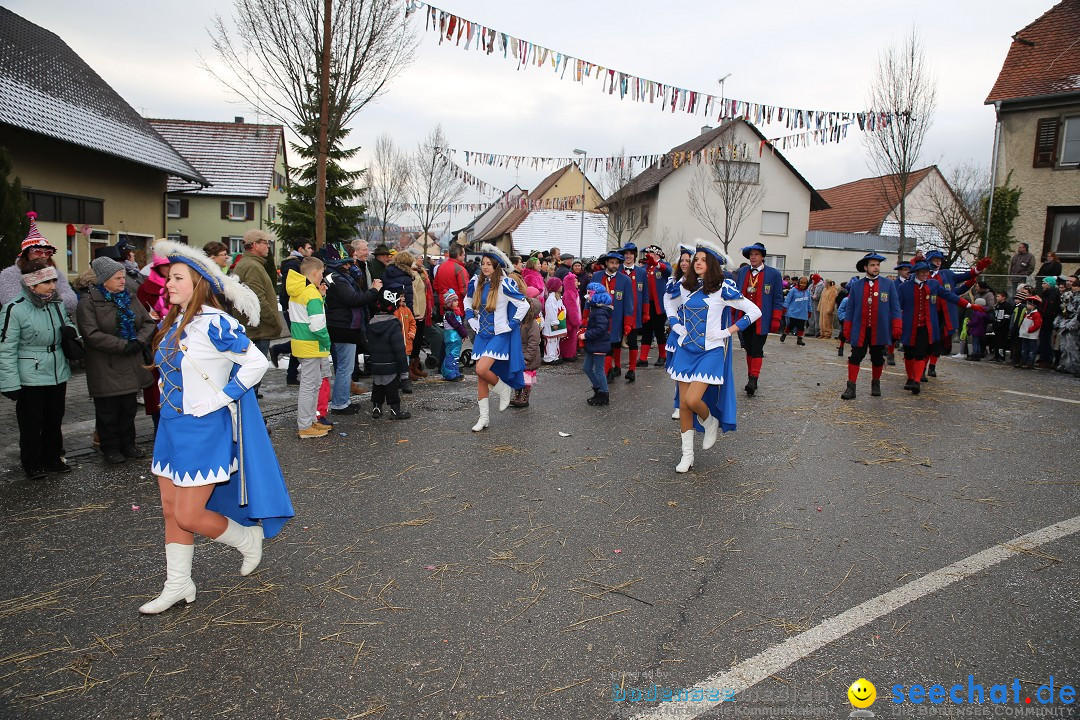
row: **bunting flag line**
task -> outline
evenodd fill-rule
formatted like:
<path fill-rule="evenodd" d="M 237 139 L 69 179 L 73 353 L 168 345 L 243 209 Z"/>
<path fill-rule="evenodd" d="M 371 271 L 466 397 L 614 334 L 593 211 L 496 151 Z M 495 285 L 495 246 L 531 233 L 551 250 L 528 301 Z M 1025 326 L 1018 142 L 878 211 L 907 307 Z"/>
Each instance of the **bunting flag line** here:
<path fill-rule="evenodd" d="M 583 165 L 586 173 L 612 172 L 617 169 L 633 173 L 651 166 L 665 167 L 672 166 L 676 168 L 689 162 L 714 162 L 721 159 L 731 160 L 750 157 L 755 150 L 759 158 L 767 149 L 783 149 L 838 142 L 846 137 L 851 123 L 821 130 L 812 130 L 760 141 L 756 145 L 751 143 L 741 143 L 729 145 L 723 148 L 715 146 L 699 150 L 649 154 L 587 157 L 584 161 L 577 157 L 515 155 L 449 148 L 440 148 L 443 158 L 460 157 L 466 166 L 478 165 L 501 168 L 512 167 L 517 168 L 524 167 L 536 170 L 553 170 L 573 164 Z M 469 175 L 466 171 L 450 161 L 460 172 Z"/>
<path fill-rule="evenodd" d="M 536 210 L 542 209 L 569 210 L 579 209 L 582 195 L 547 199 L 530 200 L 525 194 L 514 198 L 498 200 L 494 202 L 482 203 L 419 204 L 415 203 L 391 203 L 388 208 L 397 212 L 409 211 L 419 213 L 421 208 L 432 208 L 438 211 L 436 215 L 446 212 L 481 212 L 494 207 Z"/>
<path fill-rule="evenodd" d="M 418 0 L 406 0 L 406 17 L 423 10 L 426 31 L 438 33 L 439 43 L 450 42 L 467 50 L 474 49 L 489 56 L 497 51 L 505 59 L 512 57 L 519 70 L 532 66 L 539 68 L 550 66 L 561 80 L 570 72 L 571 80 L 583 84 L 587 78 L 599 83 L 602 92 L 635 102 L 657 104 L 661 111 L 681 111 L 696 115 L 716 116 L 717 120 L 740 117 L 758 126 L 781 122 L 788 130 L 817 131 L 856 124 L 860 130 L 872 131 L 892 122 L 893 114 L 877 111 L 829 111 L 779 106 L 730 98 L 688 89 L 643 78 L 562 53 L 523 39 L 512 36 Z"/>

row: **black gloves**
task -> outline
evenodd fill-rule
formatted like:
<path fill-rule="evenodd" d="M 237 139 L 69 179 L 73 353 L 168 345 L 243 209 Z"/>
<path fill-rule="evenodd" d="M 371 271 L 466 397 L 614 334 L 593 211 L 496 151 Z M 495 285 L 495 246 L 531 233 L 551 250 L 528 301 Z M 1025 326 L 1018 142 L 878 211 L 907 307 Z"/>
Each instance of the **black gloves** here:
<path fill-rule="evenodd" d="M 135 341 L 129 341 L 127 345 L 124 350 L 124 355 L 133 355 L 137 354 L 141 352 L 143 347 L 142 343 Z"/>
<path fill-rule="evenodd" d="M 20 389 L 5 391 L 0 392 L 3 396 L 14 402 L 18 400 L 20 395 Z"/>

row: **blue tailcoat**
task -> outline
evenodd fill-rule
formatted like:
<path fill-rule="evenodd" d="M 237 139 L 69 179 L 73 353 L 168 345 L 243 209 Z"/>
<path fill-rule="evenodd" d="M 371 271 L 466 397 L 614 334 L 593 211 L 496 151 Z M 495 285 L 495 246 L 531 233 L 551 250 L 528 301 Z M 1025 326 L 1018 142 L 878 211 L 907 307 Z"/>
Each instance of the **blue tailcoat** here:
<path fill-rule="evenodd" d="M 634 304 L 633 299 L 634 285 L 630 278 L 620 270 L 615 276 L 615 290 L 610 293 L 612 297 L 612 314 L 610 340 L 612 344 L 621 343 L 623 335 L 623 325 L 625 317 L 633 317 L 634 311 Z M 598 271 L 593 274 L 591 282 L 605 284 L 606 272 Z"/>
<path fill-rule="evenodd" d="M 890 279 L 880 277 L 875 281 L 877 294 L 876 301 L 876 322 L 871 335 L 869 345 L 890 345 L 893 341 L 893 333 L 901 330 L 901 306 L 896 284 Z M 865 330 L 869 300 L 867 296 L 868 284 L 866 278 L 862 277 L 849 282 L 848 293 L 847 322 L 850 322 L 850 335 L 847 341 L 854 347 L 861 347 L 864 341 L 862 335 Z"/>
<path fill-rule="evenodd" d="M 914 344 L 914 339 L 915 290 L 920 287 L 916 281 L 912 280 L 901 284 L 897 292 L 902 310 L 902 342 L 909 345 Z M 928 279 L 925 284 L 930 288 L 930 306 L 929 310 L 930 330 L 929 342 L 935 342 L 941 338 L 941 330 L 938 320 L 938 302 L 943 300 L 952 307 L 962 299 L 956 294 L 944 288 L 933 279 Z"/>
<path fill-rule="evenodd" d="M 937 282 L 947 291 L 956 293 L 962 284 L 977 277 L 978 273 L 972 270 L 959 273 L 947 268 L 943 268 L 932 274 L 930 278 Z M 948 327 L 943 329 L 950 332 L 959 329 L 958 310 L 956 304 L 942 303 L 938 307 L 945 312 L 949 323 Z"/>
<path fill-rule="evenodd" d="M 748 292 L 747 288 L 751 274 L 751 267 L 747 265 L 739 269 L 735 279 L 737 288 L 742 295 L 757 304 L 762 313 L 762 317 L 749 330 L 760 335 L 768 335 L 774 315 L 783 313 L 784 309 L 783 278 L 779 270 L 769 266 L 765 266 L 762 271 L 764 278 L 759 277 L 758 284 L 759 290 L 756 297 Z M 733 318 L 737 320 L 743 316 L 741 312 L 736 311 Z"/>
<path fill-rule="evenodd" d="M 643 312 L 645 304 L 648 300 L 648 290 L 646 285 L 649 281 L 649 274 L 646 268 L 640 265 L 636 265 L 629 269 L 624 266 L 620 268 L 621 272 L 631 280 L 633 287 L 636 300 L 634 304 L 635 329 L 640 329 L 643 321 Z"/>

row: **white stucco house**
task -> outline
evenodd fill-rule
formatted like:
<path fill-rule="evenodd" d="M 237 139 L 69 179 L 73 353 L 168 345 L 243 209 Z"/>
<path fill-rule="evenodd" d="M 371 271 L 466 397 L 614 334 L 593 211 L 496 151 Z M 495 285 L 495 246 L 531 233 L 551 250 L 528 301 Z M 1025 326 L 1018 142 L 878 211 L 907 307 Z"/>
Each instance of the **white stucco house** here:
<path fill-rule="evenodd" d="M 697 238 L 718 242 L 717 236 L 688 210 L 688 200 L 701 163 L 695 160 L 681 162 L 690 154 L 700 154 L 730 146 L 749 150 L 738 158 L 738 176 L 763 188 L 762 202 L 752 209 L 729 242 L 728 248 L 733 268 L 743 261 L 739 248 L 761 241 L 769 251 L 768 263 L 782 270 L 801 271 L 803 264 L 803 250 L 811 210 L 822 210 L 830 207 L 822 197 L 765 137 L 756 127 L 740 119 L 733 119 L 715 128 L 704 127 L 699 136 L 670 150 L 663 161 L 647 168 L 607 200 L 607 207 L 620 209 L 609 218 L 612 223 L 630 223 L 639 228 L 632 241 L 639 247 L 656 243 L 670 255 L 679 242 L 690 242 Z"/>

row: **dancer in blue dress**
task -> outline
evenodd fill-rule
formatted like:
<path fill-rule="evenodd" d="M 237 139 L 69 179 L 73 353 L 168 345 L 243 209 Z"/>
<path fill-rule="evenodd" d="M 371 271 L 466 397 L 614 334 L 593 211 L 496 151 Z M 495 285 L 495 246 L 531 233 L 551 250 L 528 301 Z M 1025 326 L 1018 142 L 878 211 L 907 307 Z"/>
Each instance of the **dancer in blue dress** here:
<path fill-rule="evenodd" d="M 161 595 L 138 608 L 142 614 L 159 614 L 181 600 L 191 603 L 197 592 L 191 577 L 194 532 L 239 549 L 243 557 L 240 573 L 248 576 L 261 562 L 263 539 L 276 535 L 293 512 L 284 481 L 252 389 L 268 368 L 267 359 L 246 336 L 243 324 L 223 311 L 217 295 L 222 295 L 253 324 L 258 324 L 260 309 L 256 295 L 234 278 L 228 277 L 204 254 L 179 243 L 160 239 L 154 246 L 155 255 L 170 259 L 166 286 L 170 308 L 154 337 L 155 363 L 160 371 L 161 415 L 155 441 L 152 470 L 157 477 L 164 517 L 167 576 Z"/>
<path fill-rule="evenodd" d="M 734 282 L 723 275 L 727 258 L 717 246 L 698 239 L 691 269 L 678 287 L 677 314 L 678 322 L 673 324 L 672 331 L 677 337 L 678 348 L 669 373 L 679 384 L 681 441 L 682 453 L 676 472 L 689 472 L 694 460 L 694 428 L 704 431 L 703 449 L 711 449 L 720 430 L 727 432 L 735 429 L 736 417 L 731 356 L 731 330 L 742 331 L 757 321 L 761 314 L 757 305 L 740 294 Z M 738 322 L 731 323 L 732 307 L 744 313 Z"/>
<path fill-rule="evenodd" d="M 681 300 L 679 287 L 685 277 L 691 270 L 691 265 L 695 251 L 695 247 L 679 243 L 677 247 L 679 254 L 678 260 L 672 273 L 666 283 L 663 300 L 669 328 L 667 335 L 665 349 L 666 353 L 665 370 L 670 372 L 678 346 L 677 344 L 678 336 L 670 330 L 670 326 L 679 322 L 678 315 L 679 304 Z M 676 420 L 680 418 L 678 383 L 676 383 L 673 411 L 671 418 Z"/>
<path fill-rule="evenodd" d="M 466 319 L 475 334 L 473 345 L 473 355 L 478 383 L 478 397 L 479 419 L 471 430 L 478 432 L 489 426 L 489 390 L 499 398 L 499 411 L 505 410 L 509 405 L 513 391 L 524 386 L 525 363 L 520 336 L 520 325 L 529 308 L 528 302 L 511 278 L 505 274 L 512 265 L 506 255 L 492 245 L 484 244 L 481 248 L 482 257 L 479 274 L 471 279 L 467 289 Z"/>

